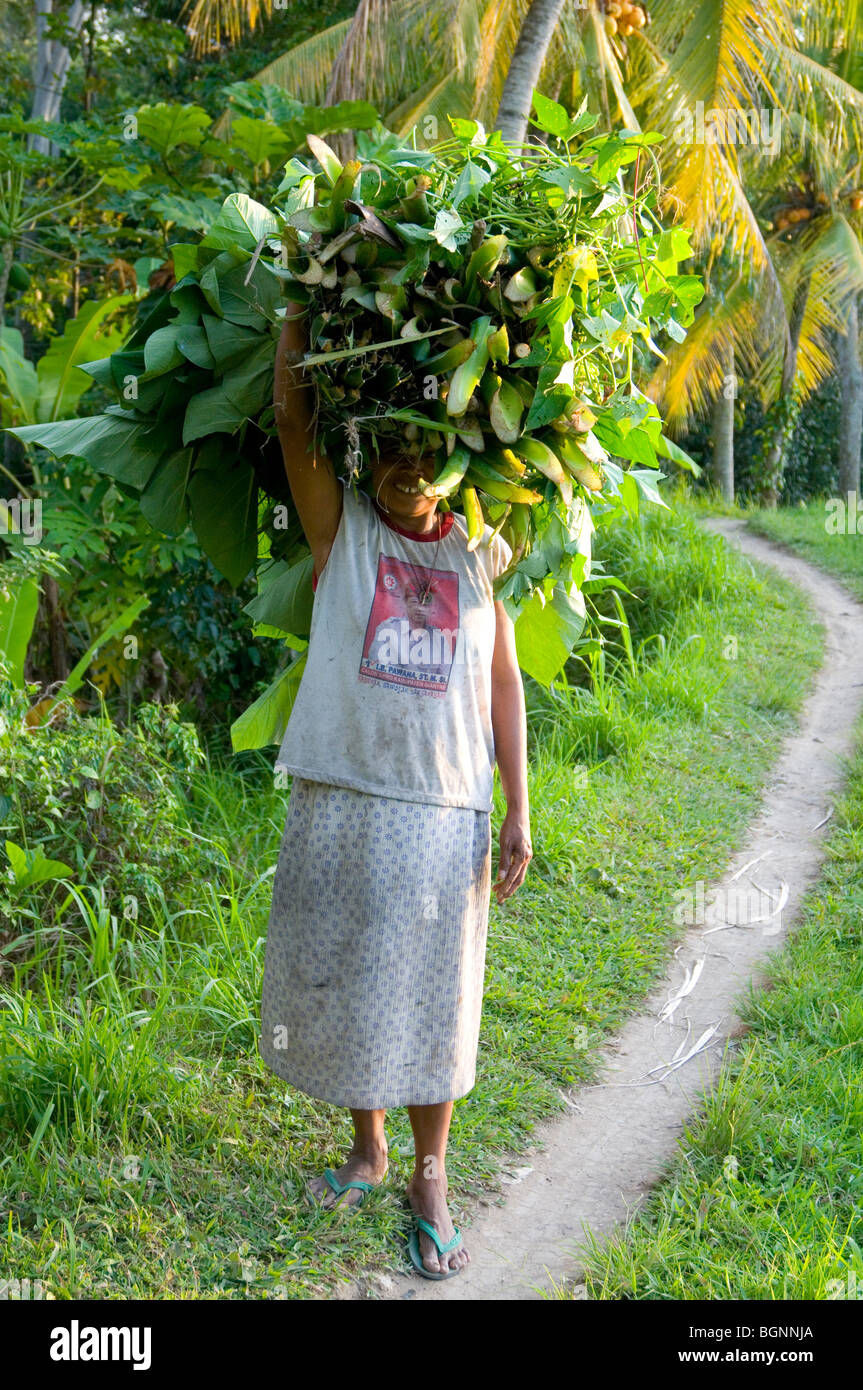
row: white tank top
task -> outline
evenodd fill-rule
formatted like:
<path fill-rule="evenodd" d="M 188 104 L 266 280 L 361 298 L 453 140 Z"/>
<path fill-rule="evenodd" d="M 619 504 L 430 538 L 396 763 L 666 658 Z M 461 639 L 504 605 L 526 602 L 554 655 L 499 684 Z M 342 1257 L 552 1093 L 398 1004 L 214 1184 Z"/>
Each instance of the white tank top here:
<path fill-rule="evenodd" d="M 491 718 L 491 670 L 496 628 L 492 581 L 509 563 L 511 548 L 487 526 L 478 548 L 468 553 L 465 521 L 454 513 L 441 514 L 441 542 L 436 528 L 421 537 L 385 520 L 370 498 L 345 483 L 340 525 L 315 593 L 307 662 L 275 767 L 306 778 L 386 797 L 489 811 L 492 804 L 494 752 Z"/>

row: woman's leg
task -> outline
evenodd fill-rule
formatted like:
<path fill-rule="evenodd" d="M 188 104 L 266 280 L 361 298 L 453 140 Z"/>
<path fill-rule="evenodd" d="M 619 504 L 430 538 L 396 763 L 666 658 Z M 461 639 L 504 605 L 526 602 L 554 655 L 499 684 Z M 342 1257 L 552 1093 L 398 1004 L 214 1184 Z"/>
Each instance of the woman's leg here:
<path fill-rule="evenodd" d="M 340 1184 L 354 1179 L 378 1184 L 382 1181 L 387 1171 L 387 1146 L 384 1128 L 386 1110 L 350 1110 L 354 1126 L 354 1141 L 346 1162 L 334 1173 Z M 323 1178 L 316 1178 L 309 1183 L 310 1188 L 317 1198 L 323 1198 L 322 1205 L 328 1208 L 337 1205 L 353 1205 L 363 1197 L 362 1189 L 352 1189 L 337 1197 Z"/>
<path fill-rule="evenodd" d="M 447 1187 L 445 1159 L 453 1102 L 449 1101 L 433 1105 L 409 1106 L 408 1111 L 415 1141 L 415 1170 L 406 1192 L 414 1212 L 429 1222 L 436 1230 L 444 1245 L 454 1237 L 454 1228 L 446 1203 Z M 419 1238 L 420 1253 L 425 1267 L 434 1273 L 461 1267 L 469 1262 L 470 1257 L 463 1245 L 444 1255 L 439 1255 L 436 1247 L 429 1236 L 420 1231 Z"/>

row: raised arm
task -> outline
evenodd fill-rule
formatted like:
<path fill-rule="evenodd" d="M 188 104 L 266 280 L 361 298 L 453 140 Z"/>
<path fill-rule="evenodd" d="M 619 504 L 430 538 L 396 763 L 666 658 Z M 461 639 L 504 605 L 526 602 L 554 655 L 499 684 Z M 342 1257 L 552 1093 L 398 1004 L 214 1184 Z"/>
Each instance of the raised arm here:
<path fill-rule="evenodd" d="M 510 897 L 523 882 L 532 855 L 527 777 L 527 730 L 523 685 L 517 659 L 513 624 L 502 602 L 495 603 L 496 632 L 492 663 L 492 721 L 495 755 L 508 808 L 500 832 L 499 876 L 493 887 L 499 902 Z"/>
<path fill-rule="evenodd" d="M 277 348 L 274 387 L 274 411 L 284 462 L 293 500 L 312 553 L 316 575 L 321 576 L 341 519 L 342 489 L 329 459 L 316 452 L 313 423 L 313 401 L 311 389 L 297 364 L 307 345 L 304 327 L 302 306 L 289 302 L 285 322 Z"/>

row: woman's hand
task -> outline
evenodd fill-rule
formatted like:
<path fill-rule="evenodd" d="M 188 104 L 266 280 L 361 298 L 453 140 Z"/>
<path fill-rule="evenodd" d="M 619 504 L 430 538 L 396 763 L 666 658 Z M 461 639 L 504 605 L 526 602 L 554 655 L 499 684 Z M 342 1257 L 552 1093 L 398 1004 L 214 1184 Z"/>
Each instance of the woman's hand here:
<path fill-rule="evenodd" d="M 524 881 L 528 865 L 532 857 L 529 820 L 528 815 L 515 808 L 507 810 L 500 832 L 500 853 L 498 877 L 493 887 L 499 903 L 512 896 Z"/>

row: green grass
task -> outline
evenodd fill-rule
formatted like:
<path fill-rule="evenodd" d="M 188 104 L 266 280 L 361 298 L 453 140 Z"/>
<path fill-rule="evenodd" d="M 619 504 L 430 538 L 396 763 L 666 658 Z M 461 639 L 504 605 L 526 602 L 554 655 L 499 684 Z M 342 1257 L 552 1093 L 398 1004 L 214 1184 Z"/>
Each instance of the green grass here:
<path fill-rule="evenodd" d="M 748 1034 L 736 1044 L 698 1118 L 687 1128 L 674 1168 L 627 1230 L 603 1249 L 593 1242 L 586 1269 L 586 1296 L 596 1299 L 797 1300 L 863 1298 L 863 867 L 863 749 L 855 760 L 828 849 L 828 862 L 818 887 L 808 895 L 801 924 L 771 966 L 766 990 L 749 995 L 743 1011 Z"/>
<path fill-rule="evenodd" d="M 303 1179 L 339 1161 L 350 1135 L 348 1113 L 311 1100 L 272 1077 L 256 1055 L 265 926 L 287 795 L 274 791 L 267 760 L 247 757 L 239 766 L 187 774 L 188 822 L 206 857 L 197 881 L 165 882 L 135 923 L 126 923 L 93 883 L 81 893 L 54 958 L 43 941 L 39 977 L 13 952 L 4 965 L 0 1099 L 5 1117 L 0 1162 L 3 1190 L 3 1275 L 43 1280 L 55 1297 L 315 1297 L 365 1268 L 399 1266 L 407 1219 L 402 1193 L 413 1150 L 405 1111 L 389 1116 L 390 1178 L 356 1213 L 313 1210 L 303 1200 Z M 559 1088 L 595 1076 L 597 1048 L 644 996 L 669 959 L 675 938 L 674 894 L 682 882 L 715 876 L 740 842 L 764 778 L 821 657 L 820 634 L 795 590 L 735 557 L 683 515 L 624 529 L 606 547 L 609 566 L 631 587 L 632 661 L 611 647 L 586 680 L 550 694 L 529 687 L 534 858 L 525 888 L 505 908 L 491 907 L 486 995 L 477 1086 L 456 1108 L 448 1168 L 454 1208 L 495 1187 L 506 1154 L 530 1146 L 537 1122 L 564 1107 Z"/>

